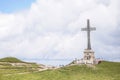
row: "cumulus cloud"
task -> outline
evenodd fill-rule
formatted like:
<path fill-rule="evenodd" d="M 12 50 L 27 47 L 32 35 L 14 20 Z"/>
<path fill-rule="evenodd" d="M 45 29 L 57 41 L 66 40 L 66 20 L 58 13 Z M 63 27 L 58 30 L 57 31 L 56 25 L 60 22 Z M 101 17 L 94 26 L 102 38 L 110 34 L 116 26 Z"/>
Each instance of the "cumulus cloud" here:
<path fill-rule="evenodd" d="M 83 54 L 83 51 L 86 47 L 86 32 L 81 32 L 81 28 L 86 26 L 86 19 L 90 18 L 91 22 L 91 27 L 95 27 L 98 29 L 94 32 L 92 32 L 92 46 L 96 56 L 97 57 L 108 59 L 115 57 L 120 56 L 119 49 L 120 51 L 120 45 L 115 46 L 117 45 L 115 44 L 119 44 L 119 31 L 120 33 L 119 24 L 120 20 L 119 19 L 120 12 L 119 11 L 119 0 L 67 0 L 36 0 L 36 2 L 32 3 L 30 8 L 28 10 L 15 13 L 8 14 L 4 13 L 0 13 L 0 57 L 10 56 L 14 56 L 20 58 L 32 58 L 59 59 L 63 59 L 67 58 L 71 59 L 76 58 L 82 58 Z"/>

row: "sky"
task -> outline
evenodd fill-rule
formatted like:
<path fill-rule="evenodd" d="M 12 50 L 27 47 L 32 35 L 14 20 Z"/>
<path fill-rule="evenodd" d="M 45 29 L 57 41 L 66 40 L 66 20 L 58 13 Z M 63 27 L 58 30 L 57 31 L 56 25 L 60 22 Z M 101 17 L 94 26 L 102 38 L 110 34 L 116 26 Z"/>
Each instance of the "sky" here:
<path fill-rule="evenodd" d="M 16 57 L 23 60 L 28 61 L 33 61 L 39 63 L 53 65 L 67 64 L 71 61 L 76 58 L 81 59 L 83 56 L 83 51 L 87 48 L 86 41 L 87 40 L 86 35 L 87 37 L 86 32 L 81 31 L 81 28 L 86 27 L 87 19 L 90 19 L 90 23 L 91 27 L 96 27 L 96 31 L 92 31 L 91 34 L 91 40 L 92 48 L 95 53 L 96 58 L 99 58 L 112 61 L 120 61 L 120 9 L 119 11 L 120 5 L 120 0 L 1 0 L 0 3 L 0 58 L 11 56 L 12 57 Z"/>

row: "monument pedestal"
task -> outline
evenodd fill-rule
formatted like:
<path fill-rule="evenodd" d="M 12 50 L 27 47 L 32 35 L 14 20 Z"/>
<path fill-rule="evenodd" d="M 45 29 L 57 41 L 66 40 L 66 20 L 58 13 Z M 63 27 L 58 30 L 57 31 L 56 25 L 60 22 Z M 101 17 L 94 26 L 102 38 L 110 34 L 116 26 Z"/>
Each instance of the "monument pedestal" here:
<path fill-rule="evenodd" d="M 84 54 L 84 58 L 83 59 L 85 64 L 94 64 L 95 59 L 94 52 L 93 50 L 89 49 L 85 49 Z"/>

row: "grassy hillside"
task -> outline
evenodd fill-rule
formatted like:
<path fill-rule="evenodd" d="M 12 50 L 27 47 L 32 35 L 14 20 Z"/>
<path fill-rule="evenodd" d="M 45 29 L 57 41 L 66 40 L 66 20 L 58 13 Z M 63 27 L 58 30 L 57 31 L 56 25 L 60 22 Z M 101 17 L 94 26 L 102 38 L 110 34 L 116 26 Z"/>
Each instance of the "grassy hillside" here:
<path fill-rule="evenodd" d="M 114 62 L 108 62 L 104 61 L 100 64 L 94 66 L 96 67 L 92 66 L 94 67 L 89 67 L 85 65 L 79 65 L 69 66 L 58 69 L 53 70 L 49 70 L 38 72 L 32 72 L 24 74 L 14 74 L 14 72 L 8 75 L 7 73 L 1 74 L 0 79 L 1 80 L 120 80 L 120 63 Z M 3 71 L 7 72 L 6 70 Z"/>
<path fill-rule="evenodd" d="M 13 57 L 8 57 L 0 59 L 0 80 L 3 80 L 1 78 L 3 74 L 3 76 L 8 75 L 19 74 L 23 73 L 21 74 L 25 73 L 29 73 L 37 71 L 42 68 L 41 65 L 39 65 L 35 63 L 31 63 L 25 62 Z"/>
<path fill-rule="evenodd" d="M 16 58 L 12 57 L 7 57 L 5 58 L 0 59 L 0 62 L 15 62 L 13 63 L 20 62 L 18 63 L 24 62 Z"/>

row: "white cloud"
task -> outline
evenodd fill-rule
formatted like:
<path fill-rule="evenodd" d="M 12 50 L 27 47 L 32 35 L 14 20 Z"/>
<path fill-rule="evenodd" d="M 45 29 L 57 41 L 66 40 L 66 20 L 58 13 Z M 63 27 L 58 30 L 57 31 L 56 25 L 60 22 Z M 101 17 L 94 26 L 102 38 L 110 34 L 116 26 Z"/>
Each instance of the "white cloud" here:
<path fill-rule="evenodd" d="M 116 37 L 112 37 L 111 34 L 115 34 L 113 32 L 117 30 L 118 26 L 119 19 L 118 15 L 120 15 L 119 8 L 119 0 L 109 0 L 105 1 L 95 0 L 37 0 L 36 2 L 31 5 L 30 9 L 27 10 L 22 12 L 8 14 L 2 13 L 0 15 L 0 57 L 11 56 L 15 56 L 21 58 L 55 58 L 53 59 L 60 58 L 81 58 L 83 53 L 82 52 L 86 46 L 86 32 L 81 32 L 80 28 L 85 27 L 86 27 L 86 19 L 90 18 L 91 22 L 91 26 L 96 27 L 98 31 L 92 32 L 92 45 L 97 57 L 102 57 L 106 58 L 113 57 L 110 55 L 119 56 L 120 56 L 119 49 L 120 51 L 120 46 L 114 48 L 114 44 L 108 44 L 115 41 L 114 38 Z M 119 31 L 115 32 L 118 33 Z"/>

